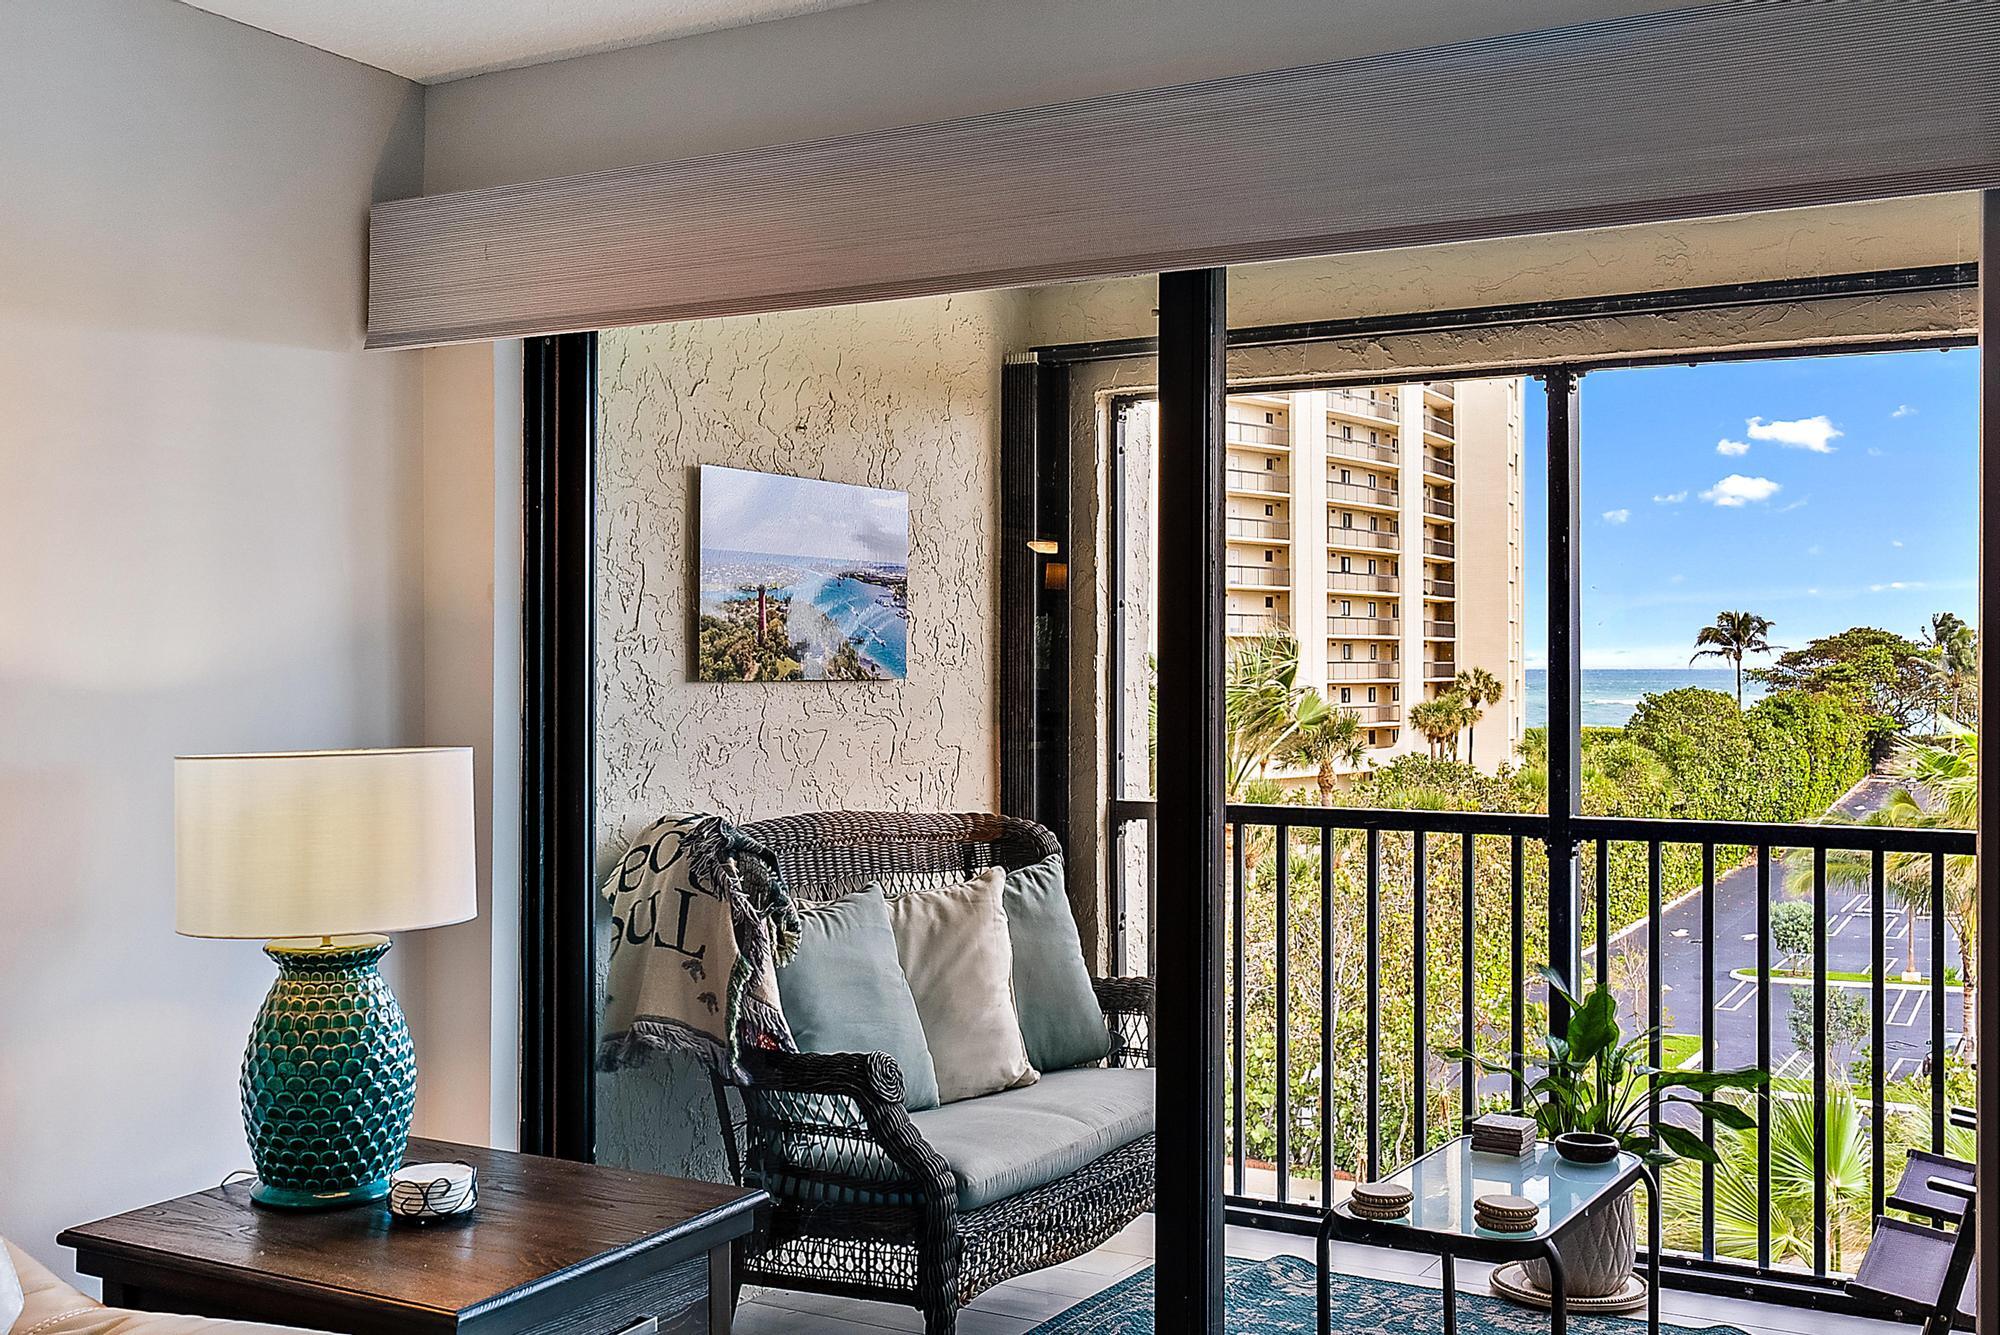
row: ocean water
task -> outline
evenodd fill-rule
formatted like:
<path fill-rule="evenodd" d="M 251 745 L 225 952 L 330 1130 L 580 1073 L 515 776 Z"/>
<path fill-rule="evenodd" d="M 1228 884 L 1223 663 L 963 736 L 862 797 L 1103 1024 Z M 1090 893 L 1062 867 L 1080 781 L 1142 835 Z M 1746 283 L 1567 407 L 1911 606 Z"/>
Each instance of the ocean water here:
<path fill-rule="evenodd" d="M 804 663 L 808 679 L 821 678 L 828 656 L 844 642 L 852 642 L 860 654 L 882 674 L 899 680 L 907 675 L 908 611 L 886 585 L 846 576 L 857 568 L 899 578 L 906 574 L 901 565 L 849 561 L 703 548 L 701 554 L 700 601 L 703 612 L 715 614 L 746 585 L 760 583 L 791 598 L 788 627 L 793 639 L 804 646 Z"/>
<path fill-rule="evenodd" d="M 1642 696 L 1695 686 L 1734 695 L 1734 668 L 1634 669 L 1583 669 L 1581 673 L 1581 710 L 1583 726 L 1618 727 L 1628 722 Z M 1545 669 L 1526 670 L 1525 724 L 1531 728 L 1547 723 L 1547 674 Z M 1764 695 L 1764 687 L 1745 676 L 1743 702 L 1746 708 Z"/>

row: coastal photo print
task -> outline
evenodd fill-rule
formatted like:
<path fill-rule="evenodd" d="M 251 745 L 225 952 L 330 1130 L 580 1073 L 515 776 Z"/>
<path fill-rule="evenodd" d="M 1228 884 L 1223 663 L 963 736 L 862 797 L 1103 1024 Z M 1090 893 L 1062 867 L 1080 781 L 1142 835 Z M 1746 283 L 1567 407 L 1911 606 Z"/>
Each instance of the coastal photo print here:
<path fill-rule="evenodd" d="M 699 555 L 695 679 L 705 681 L 899 680 L 906 677 L 909 613 L 906 593 L 909 499 L 905 492 L 704 465 L 699 470 Z"/>

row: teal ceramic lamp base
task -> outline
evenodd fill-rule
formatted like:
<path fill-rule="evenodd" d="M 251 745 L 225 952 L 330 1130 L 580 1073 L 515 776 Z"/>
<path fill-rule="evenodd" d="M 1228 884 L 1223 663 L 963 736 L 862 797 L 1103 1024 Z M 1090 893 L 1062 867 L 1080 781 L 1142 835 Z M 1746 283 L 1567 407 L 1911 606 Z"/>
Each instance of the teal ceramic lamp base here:
<path fill-rule="evenodd" d="M 413 1114 L 417 1074 L 412 1040 L 403 1012 L 376 965 L 391 944 L 381 935 L 271 941 L 265 949 L 280 971 L 258 1014 L 242 1067 L 241 1091 L 246 1130 L 258 1179 L 251 1195 L 260 1204 L 282 1208 L 331 1208 L 377 1201 L 388 1194 L 390 1173 L 401 1163 Z"/>

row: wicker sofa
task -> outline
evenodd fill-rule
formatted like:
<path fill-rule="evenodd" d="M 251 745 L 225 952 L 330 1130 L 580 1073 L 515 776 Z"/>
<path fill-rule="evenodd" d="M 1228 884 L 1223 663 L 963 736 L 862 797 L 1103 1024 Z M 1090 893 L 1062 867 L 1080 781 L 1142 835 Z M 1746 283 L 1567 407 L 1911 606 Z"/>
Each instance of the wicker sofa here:
<path fill-rule="evenodd" d="M 954 1332 L 958 1307 L 996 1283 L 1088 1252 L 1152 1207 L 1154 1183 L 1150 1034 L 1153 992 L 1150 978 L 1093 980 L 1114 1044 L 1103 1068 L 1051 1073 L 1038 1084 L 911 1115 L 905 1111 L 903 1078 L 893 1058 L 881 1053 L 754 1053 L 745 1058 L 741 1125 L 725 1116 L 730 1164 L 739 1182 L 764 1188 L 775 1200 L 767 1228 L 742 1252 L 740 1282 L 909 1304 L 923 1312 L 928 1335 Z M 804 902 L 825 902 L 875 881 L 890 895 L 962 881 L 984 867 L 1024 868 L 1060 850 L 1051 833 L 1033 822 L 995 815 L 838 812 L 787 817 L 746 825 L 744 831 L 774 851 L 790 889 Z"/>

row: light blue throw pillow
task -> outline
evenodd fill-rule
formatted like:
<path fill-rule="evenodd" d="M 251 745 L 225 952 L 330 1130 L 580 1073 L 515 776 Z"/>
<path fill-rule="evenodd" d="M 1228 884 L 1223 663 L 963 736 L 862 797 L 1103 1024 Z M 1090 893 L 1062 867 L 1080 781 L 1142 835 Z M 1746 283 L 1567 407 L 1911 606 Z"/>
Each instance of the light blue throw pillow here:
<path fill-rule="evenodd" d="M 1012 978 L 1016 1009 L 1030 1062 L 1039 1071 L 1054 1071 L 1097 1063 L 1107 1058 L 1113 1045 L 1082 954 L 1080 938 L 1066 890 L 1063 859 L 1056 854 L 1006 876 L 1004 900 L 1012 949 Z"/>
<path fill-rule="evenodd" d="M 885 1052 L 896 1060 L 903 1076 L 906 1108 L 914 1112 L 939 1106 L 938 1079 L 913 997 L 899 962 L 896 941 L 881 888 L 872 886 L 825 905 L 804 910 L 798 948 L 790 963 L 776 972 L 780 998 L 788 1026 L 800 1050 L 807 1052 Z"/>

